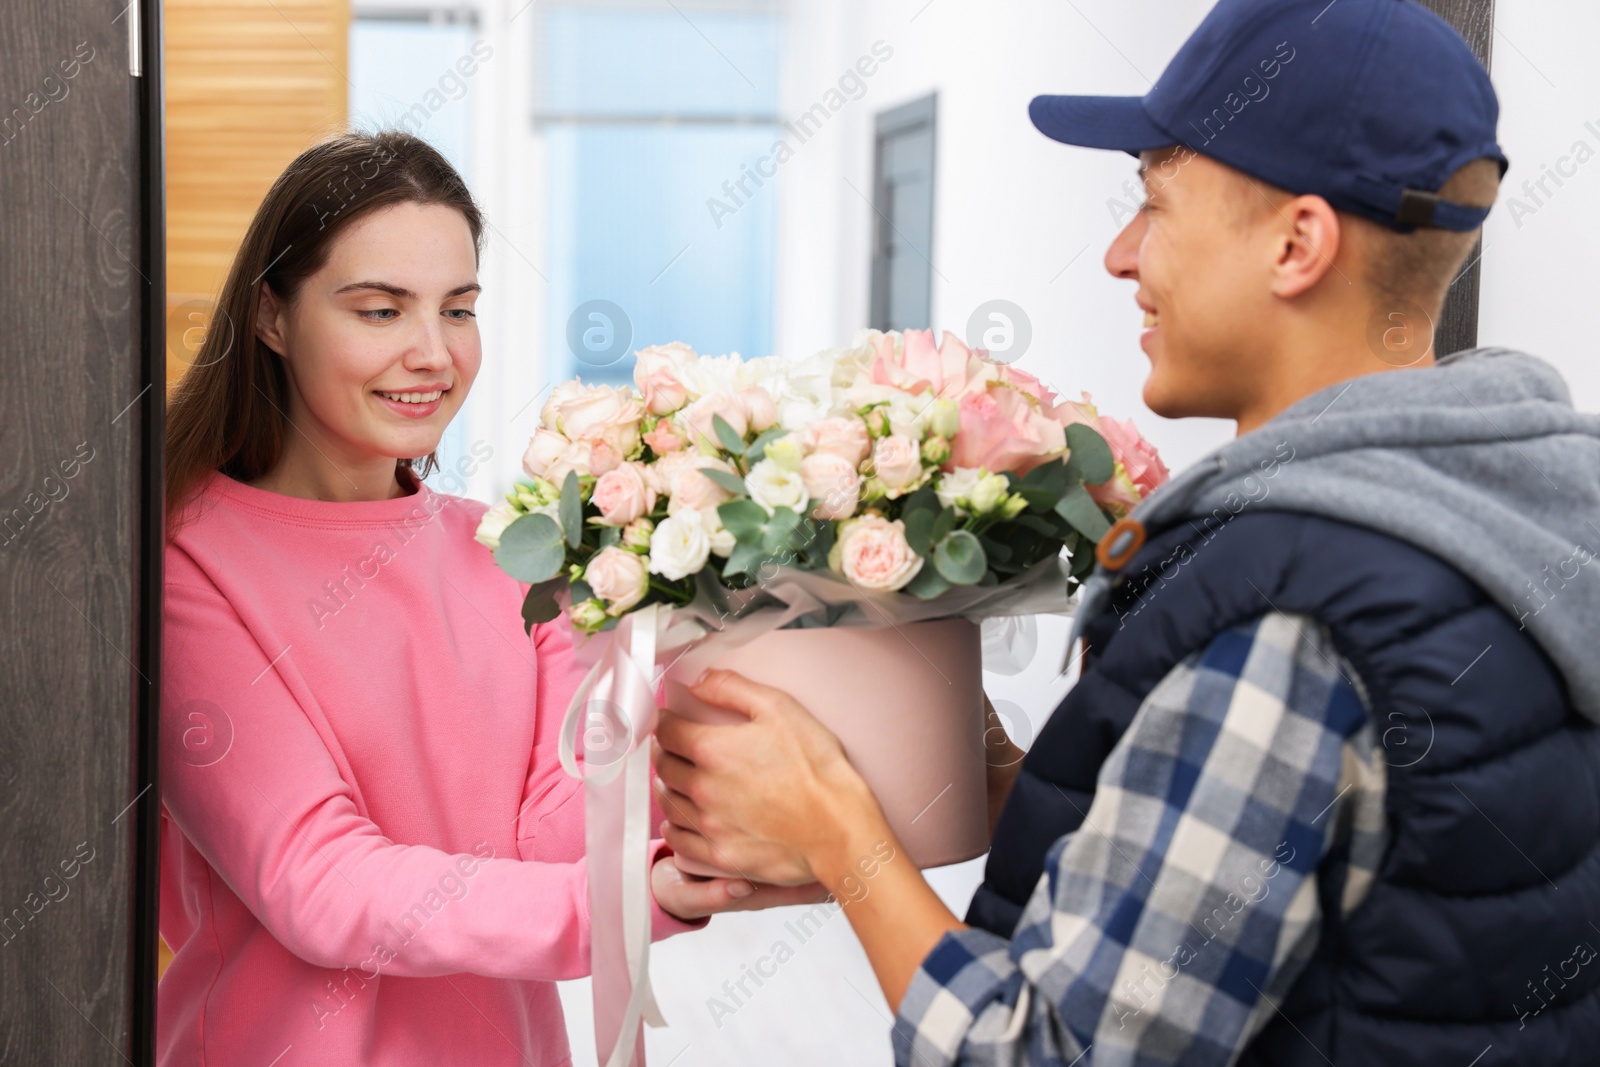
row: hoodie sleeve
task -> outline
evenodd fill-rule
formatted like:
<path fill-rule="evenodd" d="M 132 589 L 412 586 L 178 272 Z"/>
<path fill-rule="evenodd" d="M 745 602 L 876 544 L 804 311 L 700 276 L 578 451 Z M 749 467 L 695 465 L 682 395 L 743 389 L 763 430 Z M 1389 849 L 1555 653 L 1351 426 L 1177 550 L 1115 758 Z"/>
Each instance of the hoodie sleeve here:
<path fill-rule="evenodd" d="M 318 966 L 338 968 L 375 960 L 397 978 L 469 972 L 495 978 L 561 980 L 588 974 L 589 942 L 585 862 L 542 863 L 495 855 L 488 843 L 461 855 L 424 845 L 397 843 L 358 810 L 352 790 L 320 735 L 225 596 L 197 573 L 165 587 L 161 774 L 163 803 L 175 824 L 270 933 L 296 955 Z"/>

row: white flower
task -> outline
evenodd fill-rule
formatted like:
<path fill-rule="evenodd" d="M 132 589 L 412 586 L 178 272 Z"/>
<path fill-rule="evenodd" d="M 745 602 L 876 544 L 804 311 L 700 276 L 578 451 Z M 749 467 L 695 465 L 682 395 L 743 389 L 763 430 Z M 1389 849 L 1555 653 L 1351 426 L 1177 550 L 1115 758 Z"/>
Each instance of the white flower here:
<path fill-rule="evenodd" d="M 670 516 L 659 523 L 651 535 L 649 559 L 649 571 L 674 581 L 696 574 L 705 566 L 710 552 L 710 540 L 699 511 L 689 509 Z"/>
<path fill-rule="evenodd" d="M 785 507 L 802 514 L 809 498 L 804 480 L 796 470 L 786 469 L 773 460 L 764 458 L 753 467 L 744 480 L 751 499 L 770 512 L 779 507 Z"/>
<path fill-rule="evenodd" d="M 1004 503 L 1009 493 L 1009 484 L 1002 475 L 985 473 L 977 482 L 968 495 L 968 499 L 974 512 L 981 515 L 990 512 Z"/>
<path fill-rule="evenodd" d="M 939 478 L 935 491 L 942 506 L 948 508 L 961 506 L 963 502 L 968 501 L 978 482 L 987 472 L 979 468 L 958 467 Z"/>
<path fill-rule="evenodd" d="M 521 516 L 522 512 L 508 502 L 500 502 L 491 507 L 485 512 L 475 533 L 475 539 L 492 550 L 498 547 L 500 536 L 508 525 Z"/>
<path fill-rule="evenodd" d="M 766 445 L 764 451 L 765 458 L 769 459 L 785 470 L 798 471 L 804 456 L 804 451 L 799 434 L 789 433 Z"/>
<path fill-rule="evenodd" d="M 929 407 L 927 413 L 927 424 L 934 433 L 946 438 L 953 437 L 960 430 L 959 406 L 955 401 L 947 398 L 941 398 L 934 401 Z"/>
<path fill-rule="evenodd" d="M 713 507 L 696 512 L 700 517 L 708 537 L 711 553 L 722 558 L 727 558 L 738 544 L 733 534 L 724 527 L 718 510 Z"/>

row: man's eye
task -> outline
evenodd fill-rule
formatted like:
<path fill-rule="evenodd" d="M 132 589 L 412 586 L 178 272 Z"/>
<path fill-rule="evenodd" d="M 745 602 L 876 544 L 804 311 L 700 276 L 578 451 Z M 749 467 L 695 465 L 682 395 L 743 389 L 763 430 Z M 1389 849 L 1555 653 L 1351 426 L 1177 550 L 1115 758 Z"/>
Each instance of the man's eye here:
<path fill-rule="evenodd" d="M 372 321 L 391 321 L 391 318 L 373 318 L 373 316 L 384 315 L 394 315 L 398 314 L 398 309 L 386 308 L 369 310 L 359 312 L 363 317 L 367 317 Z"/>
<path fill-rule="evenodd" d="M 466 322 L 468 318 L 476 318 L 476 312 L 469 309 L 451 309 L 445 313 L 457 317 L 456 321 Z"/>

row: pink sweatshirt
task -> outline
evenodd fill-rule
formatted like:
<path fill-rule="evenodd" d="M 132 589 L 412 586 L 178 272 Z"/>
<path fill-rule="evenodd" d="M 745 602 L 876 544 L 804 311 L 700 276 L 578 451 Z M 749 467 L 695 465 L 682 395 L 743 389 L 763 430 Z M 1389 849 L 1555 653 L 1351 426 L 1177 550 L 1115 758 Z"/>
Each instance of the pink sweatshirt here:
<path fill-rule="evenodd" d="M 380 501 L 326 502 L 284 496 L 212 473 L 166 555 L 162 697 L 160 931 L 175 954 L 158 990 L 158 1061 L 163 1067 L 459 1064 L 557 1067 L 571 1062 L 555 981 L 589 973 L 582 786 L 561 769 L 556 750 L 559 723 L 580 676 L 565 620 L 523 631 L 519 610 L 525 586 L 502 572 L 472 536 L 486 504 L 435 492 L 404 474 L 410 495 Z M 654 906 L 655 937 L 704 926 L 679 921 Z"/>

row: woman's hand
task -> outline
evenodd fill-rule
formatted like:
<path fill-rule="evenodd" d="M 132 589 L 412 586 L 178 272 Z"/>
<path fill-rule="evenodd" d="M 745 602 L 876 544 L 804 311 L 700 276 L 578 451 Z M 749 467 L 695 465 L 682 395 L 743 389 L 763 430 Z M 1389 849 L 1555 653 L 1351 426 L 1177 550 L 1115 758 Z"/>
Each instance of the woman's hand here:
<path fill-rule="evenodd" d="M 670 856 L 662 856 L 651 869 L 651 888 L 657 903 L 668 913 L 687 922 L 721 912 L 746 911 L 795 904 L 816 903 L 826 899 L 828 891 L 818 883 L 791 887 L 753 884 L 745 879 L 702 878 L 680 872 Z"/>
<path fill-rule="evenodd" d="M 749 880 L 793 887 L 819 881 L 831 887 L 849 874 L 855 858 L 851 848 L 893 838 L 875 798 L 847 759 L 836 737 L 789 695 L 729 671 L 711 670 L 690 690 L 699 700 L 748 715 L 749 722 L 726 725 L 701 724 L 664 710 L 656 732 L 653 756 L 660 783 L 660 804 L 669 821 L 664 835 L 674 851 L 696 862 L 739 873 Z"/>

